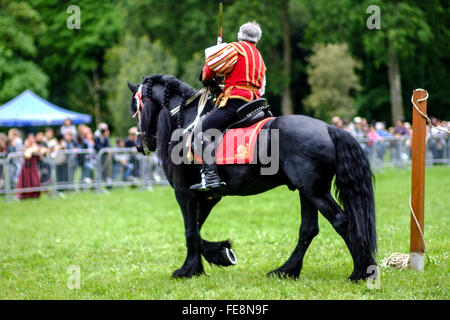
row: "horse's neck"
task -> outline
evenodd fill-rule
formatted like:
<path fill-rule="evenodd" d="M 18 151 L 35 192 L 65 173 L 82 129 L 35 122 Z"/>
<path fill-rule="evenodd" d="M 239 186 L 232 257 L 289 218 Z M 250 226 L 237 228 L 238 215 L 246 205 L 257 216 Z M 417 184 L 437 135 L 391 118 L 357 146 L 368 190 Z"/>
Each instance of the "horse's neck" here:
<path fill-rule="evenodd" d="M 181 111 L 183 114 L 183 127 L 184 129 L 188 128 L 192 128 L 192 126 L 196 120 L 196 118 L 201 116 L 210 111 L 213 107 L 213 103 L 208 99 L 202 109 L 201 105 L 200 107 L 201 97 L 198 97 L 192 102 L 185 106 L 185 109 Z"/>

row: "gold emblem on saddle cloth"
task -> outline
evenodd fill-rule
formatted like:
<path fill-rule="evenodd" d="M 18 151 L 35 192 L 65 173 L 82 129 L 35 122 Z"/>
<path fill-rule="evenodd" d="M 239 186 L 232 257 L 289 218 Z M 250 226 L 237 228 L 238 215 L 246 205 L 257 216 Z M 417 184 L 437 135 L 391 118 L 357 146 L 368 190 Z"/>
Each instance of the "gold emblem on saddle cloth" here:
<path fill-rule="evenodd" d="M 235 159 L 239 158 L 244 159 L 248 158 L 249 154 L 249 143 L 246 143 L 245 146 L 241 144 L 242 145 L 238 145 L 236 154 L 235 155 Z"/>

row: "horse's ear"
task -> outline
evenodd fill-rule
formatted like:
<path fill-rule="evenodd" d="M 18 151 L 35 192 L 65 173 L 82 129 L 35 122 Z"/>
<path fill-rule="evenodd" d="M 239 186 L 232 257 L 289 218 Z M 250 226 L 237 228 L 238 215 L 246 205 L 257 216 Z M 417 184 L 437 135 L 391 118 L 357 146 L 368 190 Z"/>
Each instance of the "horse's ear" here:
<path fill-rule="evenodd" d="M 128 81 L 127 80 L 127 84 L 131 92 L 134 93 L 138 90 L 138 86 L 133 84 Z"/>

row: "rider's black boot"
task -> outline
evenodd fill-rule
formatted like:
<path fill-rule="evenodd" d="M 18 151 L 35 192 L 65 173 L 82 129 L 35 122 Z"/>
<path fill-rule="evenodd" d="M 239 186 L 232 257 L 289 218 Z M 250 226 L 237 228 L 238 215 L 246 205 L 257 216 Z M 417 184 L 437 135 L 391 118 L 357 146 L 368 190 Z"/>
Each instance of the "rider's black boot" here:
<path fill-rule="evenodd" d="M 188 189 L 199 191 L 207 191 L 219 188 L 225 186 L 225 182 L 221 182 L 221 180 L 217 172 L 217 167 L 215 163 L 215 159 L 212 161 L 208 161 L 205 159 L 203 159 L 203 167 L 201 171 L 201 182 L 193 185 Z M 210 138 L 203 134 L 202 151 L 202 155 L 205 154 L 205 149 L 212 143 L 214 143 Z M 215 158 L 215 147 L 214 150 L 211 154 L 212 157 Z"/>

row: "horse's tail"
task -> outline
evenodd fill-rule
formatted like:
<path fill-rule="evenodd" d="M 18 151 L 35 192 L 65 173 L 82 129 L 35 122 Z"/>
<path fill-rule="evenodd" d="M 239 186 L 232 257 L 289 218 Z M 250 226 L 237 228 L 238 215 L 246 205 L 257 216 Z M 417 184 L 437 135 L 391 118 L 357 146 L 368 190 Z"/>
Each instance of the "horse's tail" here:
<path fill-rule="evenodd" d="M 356 139 L 344 130 L 329 126 L 328 131 L 335 146 L 336 160 L 336 176 L 335 181 L 336 195 L 343 206 L 345 212 L 348 217 L 348 229 L 347 240 L 361 252 L 365 252 L 369 249 L 372 258 L 377 249 L 375 218 L 375 210 L 374 195 L 372 183 L 373 176 L 371 170 L 369 162 L 363 150 Z"/>

